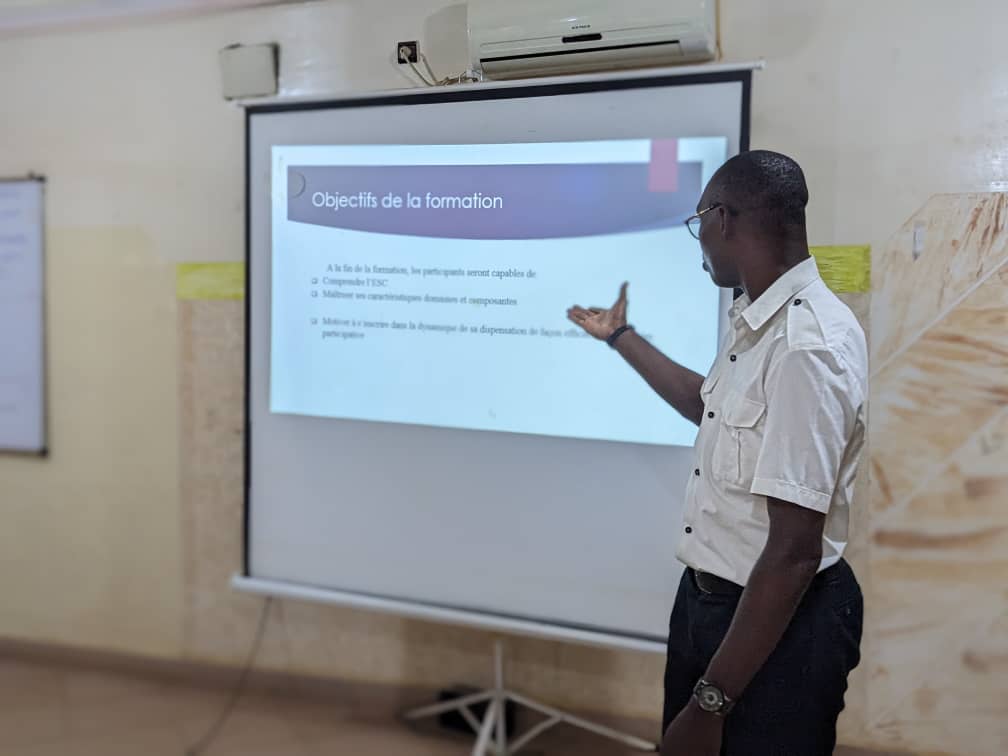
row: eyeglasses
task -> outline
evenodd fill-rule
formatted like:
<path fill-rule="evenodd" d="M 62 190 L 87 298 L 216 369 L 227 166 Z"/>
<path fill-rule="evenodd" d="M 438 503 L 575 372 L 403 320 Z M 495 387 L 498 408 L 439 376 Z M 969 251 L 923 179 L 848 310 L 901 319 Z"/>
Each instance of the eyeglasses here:
<path fill-rule="evenodd" d="M 686 219 L 684 223 L 693 237 L 698 240 L 703 216 L 708 213 L 716 209 L 725 206 L 721 203 L 715 203 L 707 208 Z"/>

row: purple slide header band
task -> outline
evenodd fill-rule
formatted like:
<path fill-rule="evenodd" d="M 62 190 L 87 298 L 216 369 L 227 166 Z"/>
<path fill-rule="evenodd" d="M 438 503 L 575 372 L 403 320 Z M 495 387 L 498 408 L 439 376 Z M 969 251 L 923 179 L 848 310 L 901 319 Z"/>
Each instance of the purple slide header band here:
<path fill-rule="evenodd" d="M 651 163 L 491 165 L 474 166 L 293 166 L 288 168 L 288 217 L 290 221 L 363 232 L 424 237 L 482 240 L 509 240 L 563 238 L 605 235 L 676 226 L 693 213 L 701 191 L 701 163 L 677 163 L 663 181 L 656 181 L 654 167 Z"/>

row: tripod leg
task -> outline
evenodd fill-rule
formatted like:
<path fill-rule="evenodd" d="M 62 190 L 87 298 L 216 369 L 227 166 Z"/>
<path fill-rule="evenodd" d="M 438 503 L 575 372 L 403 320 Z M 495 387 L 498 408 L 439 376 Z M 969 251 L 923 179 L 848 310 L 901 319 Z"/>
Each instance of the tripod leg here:
<path fill-rule="evenodd" d="M 497 702 L 498 710 L 496 730 L 496 750 L 497 756 L 509 756 L 506 727 L 507 725 L 506 716 L 506 700 L 500 699 Z"/>
<path fill-rule="evenodd" d="M 472 752 L 472 756 L 486 756 L 487 751 L 490 744 L 494 726 L 498 718 L 499 703 L 495 698 L 489 705 L 480 730 L 476 743 Z"/>
<path fill-rule="evenodd" d="M 507 736 L 506 729 L 507 724 L 506 717 L 507 710 L 506 706 L 507 702 L 504 686 L 504 654 L 503 643 L 498 640 L 495 644 L 495 685 L 496 701 L 498 705 L 498 710 L 496 736 L 496 748 L 497 756 L 508 756 Z"/>

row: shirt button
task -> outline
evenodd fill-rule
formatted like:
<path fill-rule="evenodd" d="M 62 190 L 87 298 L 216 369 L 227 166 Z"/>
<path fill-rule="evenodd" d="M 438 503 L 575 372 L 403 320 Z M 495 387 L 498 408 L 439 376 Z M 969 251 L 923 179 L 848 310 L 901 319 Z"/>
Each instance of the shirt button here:
<path fill-rule="evenodd" d="M 699 468 L 696 468 L 694 472 L 695 476 L 700 476 L 701 474 L 701 472 Z"/>
<path fill-rule="evenodd" d="M 795 307 L 796 306 L 800 306 L 802 304 L 802 300 L 801 299 L 796 299 L 794 302 Z"/>
<path fill-rule="evenodd" d="M 729 358 L 731 362 L 735 362 L 737 360 L 737 356 L 733 354 Z"/>
<path fill-rule="evenodd" d="M 685 528 L 685 533 L 687 534 L 691 534 L 692 532 L 692 528 L 688 526 L 686 527 Z"/>
<path fill-rule="evenodd" d="M 709 411 L 707 416 L 708 416 L 709 419 L 713 419 L 715 417 L 715 413 L 713 411 Z"/>

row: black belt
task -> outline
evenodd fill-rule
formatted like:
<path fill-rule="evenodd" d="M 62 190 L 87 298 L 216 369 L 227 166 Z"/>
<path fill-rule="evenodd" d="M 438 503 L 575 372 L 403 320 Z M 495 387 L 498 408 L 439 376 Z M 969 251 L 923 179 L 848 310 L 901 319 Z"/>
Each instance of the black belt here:
<path fill-rule="evenodd" d="M 688 568 L 697 589 L 702 593 L 712 595 L 740 596 L 745 588 L 733 582 L 709 573 L 702 572 L 692 568 Z M 839 567 L 839 563 L 817 573 L 810 588 L 814 587 L 825 580 Z"/>
<path fill-rule="evenodd" d="M 702 572 L 691 568 L 688 568 L 697 589 L 704 594 L 738 596 L 744 591 L 743 587 L 733 582 L 709 573 Z"/>

